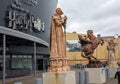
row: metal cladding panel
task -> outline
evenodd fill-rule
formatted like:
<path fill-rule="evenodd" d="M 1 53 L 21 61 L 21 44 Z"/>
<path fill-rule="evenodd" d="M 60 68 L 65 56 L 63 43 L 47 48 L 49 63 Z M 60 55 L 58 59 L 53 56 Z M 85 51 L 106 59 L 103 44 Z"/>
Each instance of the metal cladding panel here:
<path fill-rule="evenodd" d="M 42 39 L 48 42 L 49 42 L 50 27 L 51 23 L 51 17 L 54 13 L 57 6 L 57 0 L 50 0 L 52 1 L 46 0 L 1 0 L 0 5 L 0 26 L 8 27 L 17 31 L 19 31 L 30 34 L 31 35 L 33 35 Z M 44 23 L 44 25 L 42 24 L 41 26 L 41 23 Z M 41 27 L 41 28 L 39 27 L 40 25 Z"/>

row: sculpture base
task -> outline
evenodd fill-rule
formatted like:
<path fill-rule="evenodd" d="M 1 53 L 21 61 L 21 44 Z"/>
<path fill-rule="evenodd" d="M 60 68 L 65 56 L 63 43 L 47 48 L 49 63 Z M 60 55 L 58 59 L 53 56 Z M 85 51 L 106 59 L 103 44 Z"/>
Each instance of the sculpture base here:
<path fill-rule="evenodd" d="M 98 68 L 102 67 L 102 65 L 100 61 L 89 61 L 89 63 L 87 65 L 88 68 Z"/>
<path fill-rule="evenodd" d="M 106 77 L 105 68 L 87 68 L 86 71 L 88 71 L 89 75 L 89 83 L 102 84 L 106 82 Z"/>
<path fill-rule="evenodd" d="M 50 65 L 48 71 L 49 72 L 65 72 L 70 70 L 70 68 L 67 63 L 67 59 L 66 58 L 52 57 L 50 59 Z"/>
<path fill-rule="evenodd" d="M 51 72 L 43 73 L 43 84 L 76 84 L 75 77 L 75 72 L 73 71 L 70 71 L 66 72 Z"/>

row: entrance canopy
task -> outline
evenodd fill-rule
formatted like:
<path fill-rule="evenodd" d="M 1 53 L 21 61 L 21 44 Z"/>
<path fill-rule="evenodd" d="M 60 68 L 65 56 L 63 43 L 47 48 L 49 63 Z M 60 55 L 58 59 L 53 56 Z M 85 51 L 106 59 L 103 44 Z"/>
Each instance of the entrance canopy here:
<path fill-rule="evenodd" d="M 27 34 L 19 31 L 13 30 L 14 29 L 6 28 L 6 27 L 0 26 L 0 34 L 5 34 L 5 35 L 8 35 L 9 38 L 8 38 L 8 42 L 10 38 L 11 40 L 14 40 L 12 42 L 13 44 L 16 43 L 16 46 L 18 42 L 18 45 L 22 45 L 23 44 L 23 45 L 25 44 L 25 45 L 30 45 L 30 42 L 36 42 L 37 44 L 41 46 L 49 47 L 49 45 L 48 42 L 45 41 L 39 38 L 32 35 Z M 2 36 L 0 36 L 0 40 L 2 38 Z M 10 37 L 10 36 L 13 36 L 13 37 Z M 15 37 L 13 38 L 13 37 Z M 30 41 L 28 42 L 28 41 Z M 26 43 L 27 42 L 27 43 Z M 0 44 L 1 44 L 1 43 Z"/>

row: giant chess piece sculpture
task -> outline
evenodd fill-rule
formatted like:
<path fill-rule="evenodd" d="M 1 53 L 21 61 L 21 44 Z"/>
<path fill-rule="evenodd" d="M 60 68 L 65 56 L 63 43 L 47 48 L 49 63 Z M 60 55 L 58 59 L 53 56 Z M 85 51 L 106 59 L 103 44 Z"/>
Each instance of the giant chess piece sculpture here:
<path fill-rule="evenodd" d="M 107 39 L 108 47 L 107 45 L 108 55 L 108 65 L 111 66 L 117 66 L 116 56 L 115 55 L 117 42 L 116 44 L 114 41 L 115 38 L 112 39 L 108 40 Z"/>
<path fill-rule="evenodd" d="M 56 15 L 55 13 L 52 17 L 52 20 L 50 32 L 50 63 L 49 70 L 47 71 L 52 72 L 57 72 L 68 71 L 69 68 L 67 64 L 66 53 L 66 49 L 65 40 L 64 33 L 62 27 L 65 27 L 65 25 L 67 18 L 66 16 L 62 17 L 61 15 L 63 14 L 62 10 L 59 8 L 56 9 Z"/>
<path fill-rule="evenodd" d="M 82 46 L 82 49 L 81 56 L 88 59 L 89 61 L 88 67 L 101 67 L 100 61 L 95 57 L 93 55 L 94 51 L 98 46 L 99 44 L 103 45 L 104 41 L 101 39 L 96 38 L 93 34 L 93 30 L 88 30 L 87 33 L 87 35 L 78 35 L 80 41 Z"/>

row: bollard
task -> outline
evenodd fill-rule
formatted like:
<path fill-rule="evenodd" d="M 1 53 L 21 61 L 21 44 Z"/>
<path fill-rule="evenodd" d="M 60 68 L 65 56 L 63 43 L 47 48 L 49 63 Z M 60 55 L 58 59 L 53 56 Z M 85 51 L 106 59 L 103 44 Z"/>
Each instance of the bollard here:
<path fill-rule="evenodd" d="M 79 72 L 79 84 L 85 84 L 85 78 L 84 71 L 80 71 L 82 72 Z"/>
<path fill-rule="evenodd" d="M 42 78 L 36 78 L 36 82 L 35 80 L 36 84 L 42 84 Z"/>
<path fill-rule="evenodd" d="M 85 76 L 85 84 L 89 84 L 89 75 L 88 71 L 86 71 L 84 72 Z"/>
<path fill-rule="evenodd" d="M 76 83 L 79 84 L 79 72 L 77 70 L 75 73 L 76 79 Z"/>
<path fill-rule="evenodd" d="M 22 84 L 22 82 L 14 82 L 14 84 Z"/>
<path fill-rule="evenodd" d="M 108 68 L 108 80 L 110 80 L 110 72 Z"/>
<path fill-rule="evenodd" d="M 108 68 L 106 68 L 106 81 L 110 79 L 110 73 Z"/>

